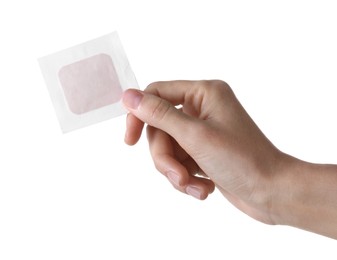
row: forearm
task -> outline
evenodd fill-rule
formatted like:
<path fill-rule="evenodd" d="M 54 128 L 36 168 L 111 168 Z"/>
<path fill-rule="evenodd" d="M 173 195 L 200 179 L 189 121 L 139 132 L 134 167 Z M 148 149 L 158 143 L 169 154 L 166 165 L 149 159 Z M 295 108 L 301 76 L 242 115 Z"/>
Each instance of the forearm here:
<path fill-rule="evenodd" d="M 282 163 L 282 173 L 276 177 L 278 180 L 274 180 L 275 188 L 272 201 L 271 212 L 276 223 L 293 226 L 337 239 L 337 165 L 330 165 L 314 164 L 305 162 L 286 155 Z"/>

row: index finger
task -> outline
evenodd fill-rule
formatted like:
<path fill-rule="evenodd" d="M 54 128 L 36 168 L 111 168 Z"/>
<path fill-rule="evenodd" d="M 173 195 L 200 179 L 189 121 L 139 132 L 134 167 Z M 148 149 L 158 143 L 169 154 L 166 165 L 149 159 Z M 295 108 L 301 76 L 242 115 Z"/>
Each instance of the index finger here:
<path fill-rule="evenodd" d="M 187 100 L 191 100 L 191 95 L 195 95 L 199 88 L 199 81 L 178 80 L 174 81 L 161 81 L 152 83 L 143 91 L 155 95 L 166 100 L 174 105 L 184 104 Z"/>

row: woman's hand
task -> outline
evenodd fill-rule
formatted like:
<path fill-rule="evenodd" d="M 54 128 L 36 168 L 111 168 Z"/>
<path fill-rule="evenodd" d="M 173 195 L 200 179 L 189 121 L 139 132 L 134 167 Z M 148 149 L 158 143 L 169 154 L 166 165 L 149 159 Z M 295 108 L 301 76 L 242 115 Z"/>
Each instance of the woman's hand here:
<path fill-rule="evenodd" d="M 199 199 L 204 199 L 217 187 L 227 199 L 240 209 L 255 218 L 267 223 L 273 222 L 268 213 L 270 202 L 271 183 L 278 166 L 278 160 L 282 155 L 269 141 L 258 128 L 240 104 L 231 89 L 224 81 L 173 81 L 152 83 L 144 92 L 136 90 L 129 90 L 125 92 L 123 100 L 130 113 L 127 118 L 127 127 L 125 141 L 131 145 L 136 143 L 140 137 L 144 121 L 148 124 L 147 133 L 151 154 L 157 169 L 168 178 L 175 188 L 182 192 L 189 194 Z M 176 109 L 176 105 L 181 105 L 180 109 Z"/>
<path fill-rule="evenodd" d="M 130 113 L 127 118 L 126 143 L 132 145 L 137 142 L 141 134 L 144 123 L 148 124 L 147 131 L 149 144 L 152 157 L 157 169 L 168 178 L 175 188 L 182 192 L 189 194 L 199 199 L 204 199 L 217 187 L 226 198 L 238 208 L 250 216 L 265 223 L 290 225 L 337 239 L 337 166 L 307 163 L 285 154 L 276 149 L 259 129 L 240 104 L 230 87 L 222 81 L 173 81 L 152 83 L 144 92 L 136 90 L 128 90 L 124 93 L 123 101 Z"/>

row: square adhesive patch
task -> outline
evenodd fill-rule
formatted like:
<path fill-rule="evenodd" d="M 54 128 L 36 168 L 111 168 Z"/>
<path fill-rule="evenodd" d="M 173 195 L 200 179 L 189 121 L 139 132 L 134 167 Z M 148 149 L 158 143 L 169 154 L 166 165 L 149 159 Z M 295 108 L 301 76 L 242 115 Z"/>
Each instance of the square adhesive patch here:
<path fill-rule="evenodd" d="M 117 74 L 110 56 L 106 54 L 99 54 L 62 67 L 59 72 L 59 79 L 61 84 L 70 110 L 76 114 L 82 114 L 114 103 L 120 100 L 122 94 L 122 90 Z"/>
<path fill-rule="evenodd" d="M 60 124 L 62 131 L 67 132 L 121 115 L 127 112 L 121 102 L 122 92 L 129 88 L 138 88 L 137 82 L 129 63 L 117 33 L 114 32 L 109 34 L 72 47 L 47 56 L 39 59 L 39 64 Z"/>

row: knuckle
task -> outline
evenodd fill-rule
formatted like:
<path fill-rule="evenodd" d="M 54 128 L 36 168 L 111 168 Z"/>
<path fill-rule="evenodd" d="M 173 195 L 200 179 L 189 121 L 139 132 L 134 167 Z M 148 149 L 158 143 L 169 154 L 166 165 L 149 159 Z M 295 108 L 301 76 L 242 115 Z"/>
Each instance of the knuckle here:
<path fill-rule="evenodd" d="M 149 84 L 145 89 L 145 91 L 149 91 L 156 87 L 156 82 L 153 82 Z"/>
<path fill-rule="evenodd" d="M 231 87 L 226 83 L 227 82 L 221 81 L 220 80 L 215 83 L 215 88 L 216 88 L 222 91 L 227 93 L 232 92 L 232 91 Z"/>
<path fill-rule="evenodd" d="M 204 80 L 206 81 L 202 81 L 202 85 L 206 88 L 211 88 L 218 91 L 224 91 L 229 90 L 231 89 L 229 85 L 224 81 L 220 80 Z"/>
<path fill-rule="evenodd" d="M 230 86 L 224 81 L 220 80 L 211 80 L 207 81 L 207 82 L 206 86 L 214 89 L 218 91 L 225 91 L 230 90 Z"/>
<path fill-rule="evenodd" d="M 204 92 L 208 94 L 206 95 L 209 96 L 210 100 L 217 101 L 220 103 L 228 103 L 228 101 L 233 100 L 234 96 L 235 96 L 233 91 L 229 85 L 225 82 L 221 80 L 210 80 L 212 81 L 207 81 L 204 85 Z"/>
<path fill-rule="evenodd" d="M 148 93 L 155 94 L 158 92 L 158 88 L 161 84 L 161 82 L 159 81 L 155 82 L 153 82 L 148 85 L 145 89 L 144 91 Z"/>
<path fill-rule="evenodd" d="M 225 82 L 221 80 L 201 80 L 201 81 L 196 82 L 198 91 L 200 92 L 202 96 L 208 96 L 213 100 L 218 100 L 220 97 L 221 99 L 225 96 L 232 96 L 233 92 L 230 86 Z"/>
<path fill-rule="evenodd" d="M 153 155 L 152 157 L 154 165 L 157 171 L 164 175 L 165 175 L 164 172 L 164 171 L 161 165 L 162 156 L 158 155 Z"/>
<path fill-rule="evenodd" d="M 167 155 L 160 153 L 158 154 L 151 154 L 154 166 L 158 172 L 167 177 L 167 174 L 168 170 L 165 163 L 168 160 Z"/>
<path fill-rule="evenodd" d="M 151 118 L 156 121 L 162 121 L 167 115 L 172 107 L 169 103 L 162 99 L 158 99 L 158 102 L 154 107 L 151 114 Z"/>

